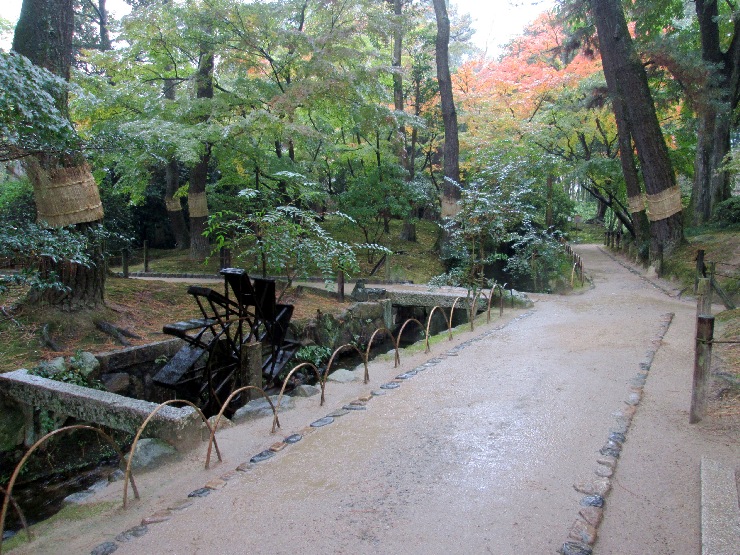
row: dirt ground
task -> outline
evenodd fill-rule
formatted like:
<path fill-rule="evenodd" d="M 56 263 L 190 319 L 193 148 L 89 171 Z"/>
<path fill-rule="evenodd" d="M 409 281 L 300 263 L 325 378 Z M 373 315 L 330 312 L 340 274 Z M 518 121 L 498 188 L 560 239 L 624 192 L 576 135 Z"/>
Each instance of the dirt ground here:
<path fill-rule="evenodd" d="M 204 470 L 205 444 L 164 467 L 136 476 L 141 498 L 124 511 L 120 506 L 123 484 L 119 481 L 97 493 L 89 504 L 86 518 L 41 525 L 38 539 L 14 549 L 12 553 L 89 553 L 104 544 L 120 554 L 271 553 L 344 554 L 555 553 L 569 538 L 585 497 L 575 486 L 602 480 L 604 448 L 621 425 L 627 435 L 614 466 L 593 552 L 601 554 L 697 554 L 701 552 L 699 463 L 703 455 L 736 469 L 740 463 L 740 433 L 732 412 L 715 414 L 696 425 L 688 425 L 693 359 L 695 304 L 679 297 L 668 283 L 658 288 L 591 245 L 579 248 L 593 287 L 578 295 L 560 296 L 533 295 L 534 309 L 513 311 L 434 346 L 431 353 L 403 354 L 399 369 L 390 358 L 370 364 L 370 383 L 327 384 L 327 402 L 322 408 L 317 397 L 296 400 L 296 408 L 280 414 L 281 430 L 271 435 L 269 417 L 218 432 L 223 460 Z M 296 432 L 304 437 L 263 462 L 247 464 L 251 457 Z M 383 392 L 321 428 L 308 425 L 353 401 L 369 397 L 372 391 Z M 400 374 L 417 369 L 395 389 L 379 389 Z M 643 363 L 650 366 L 644 385 L 635 384 Z M 208 496 L 188 499 L 188 494 L 209 484 Z M 130 539 L 122 532 L 135 530 L 142 536 Z"/>

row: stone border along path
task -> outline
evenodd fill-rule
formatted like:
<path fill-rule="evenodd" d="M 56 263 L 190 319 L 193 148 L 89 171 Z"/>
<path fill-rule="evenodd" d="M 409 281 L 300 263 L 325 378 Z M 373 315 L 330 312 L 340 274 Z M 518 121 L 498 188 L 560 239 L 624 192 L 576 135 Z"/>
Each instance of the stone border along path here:
<path fill-rule="evenodd" d="M 420 372 L 432 368 L 447 358 L 457 356 L 460 351 L 533 314 L 530 310 L 501 325 L 497 326 L 459 344 L 436 357 L 430 359 L 413 369 L 400 374 L 390 382 L 380 385 L 378 390 L 373 390 L 369 395 L 363 396 L 339 409 L 331 412 L 325 417 L 313 422 L 298 433 L 293 434 L 278 442 L 239 465 L 235 469 L 209 481 L 203 487 L 190 492 L 187 497 L 171 504 L 167 509 L 156 512 L 141 520 L 141 524 L 128 529 L 115 536 L 115 541 L 106 541 L 94 547 L 90 555 L 110 555 L 118 549 L 119 545 L 136 539 L 148 533 L 150 525 L 168 521 L 179 512 L 195 504 L 196 500 L 208 496 L 213 492 L 224 488 L 230 480 L 242 473 L 248 472 L 258 463 L 269 460 L 285 448 L 300 441 L 304 436 L 317 431 L 317 429 L 333 423 L 336 418 L 349 414 L 354 411 L 366 410 L 366 405 L 373 397 L 384 395 L 390 390 L 399 388 L 404 381 L 412 378 Z"/>
<path fill-rule="evenodd" d="M 662 318 L 661 324 L 643 361 L 639 363 L 640 370 L 630 382 L 629 393 L 625 402 L 626 407 L 621 407 L 611 414 L 615 417 L 615 425 L 610 429 L 605 445 L 599 450 L 600 456 L 596 459 L 595 480 L 574 484 L 574 488 L 585 496 L 580 500 L 578 516 L 571 527 L 566 540 L 559 551 L 563 555 L 589 555 L 593 553 L 592 547 L 596 540 L 598 528 L 602 520 L 605 500 L 612 486 L 612 478 L 615 473 L 622 446 L 626 439 L 634 415 L 640 402 L 651 365 L 664 337 L 668 330 L 674 317 L 674 313 L 667 313 Z"/>

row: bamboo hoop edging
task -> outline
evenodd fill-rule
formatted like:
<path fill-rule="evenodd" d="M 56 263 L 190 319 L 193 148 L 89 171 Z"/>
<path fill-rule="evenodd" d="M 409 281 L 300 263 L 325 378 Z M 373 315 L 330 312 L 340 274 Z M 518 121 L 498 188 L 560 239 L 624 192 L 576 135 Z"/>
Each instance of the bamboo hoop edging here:
<path fill-rule="evenodd" d="M 429 333 L 431 322 L 432 317 L 435 311 L 435 310 L 439 309 L 441 312 L 448 326 L 448 341 L 453 339 L 451 324 L 451 318 L 448 318 L 445 316 L 443 308 L 439 306 L 434 306 L 431 311 L 428 317 L 426 329 L 426 352 L 430 352 L 429 337 Z"/>
<path fill-rule="evenodd" d="M 141 435 L 148 424 L 155 415 L 165 406 L 175 403 L 184 403 L 194 408 L 197 412 L 210 431 L 211 427 L 210 424 L 201 410 L 191 402 L 183 399 L 171 399 L 160 404 L 151 411 L 147 417 L 142 423 L 137 431 L 131 446 L 129 459 L 127 460 L 124 482 L 123 503 L 123 509 L 127 508 L 128 481 L 131 471 L 131 467 L 137 445 Z M 221 461 L 221 455 L 217 445 L 216 448 L 219 459 Z M 140 498 L 135 489 L 136 499 Z M 206 470 L 208 467 L 208 462 L 206 462 Z M 210 444 L 209 451 L 210 453 Z"/>
<path fill-rule="evenodd" d="M 327 364 L 325 372 L 324 383 L 328 377 L 331 367 L 333 364 L 335 356 L 347 348 L 353 348 L 359 354 L 363 361 L 364 367 L 364 382 L 366 385 L 369 381 L 369 371 L 367 357 L 356 345 L 349 343 L 340 346 L 333 352 Z"/>
<path fill-rule="evenodd" d="M 380 327 L 375 330 L 372 335 L 368 343 L 368 346 L 366 350 L 366 360 L 369 359 L 369 354 L 374 340 L 376 335 L 380 332 L 387 332 L 390 336 L 395 349 L 395 353 L 394 368 L 400 364 L 400 357 L 397 340 L 393 334 L 388 328 L 384 327 Z"/>
<path fill-rule="evenodd" d="M 424 331 L 426 337 L 426 331 L 422 323 L 418 320 L 414 318 L 408 318 L 404 323 L 399 331 L 398 335 L 396 339 L 396 347 L 397 353 L 399 346 L 401 337 L 405 328 L 409 322 L 413 322 L 418 323 L 423 332 Z M 428 335 L 427 337 L 427 341 L 426 345 L 425 352 L 429 352 L 428 343 Z M 400 362 L 400 356 L 399 359 Z"/>
<path fill-rule="evenodd" d="M 0 555 L 2 552 L 2 533 L 4 529 L 5 520 L 10 499 L 12 495 L 12 491 L 20 471 L 28 459 L 38 448 L 42 444 L 52 437 L 63 432 L 80 429 L 86 429 L 91 430 L 101 435 L 116 451 L 122 460 L 123 454 L 121 450 L 112 438 L 100 429 L 92 426 L 77 424 L 79 425 L 66 426 L 50 432 L 35 442 L 23 456 L 16 466 L 7 485 L 7 489 L 0 514 Z M 140 498 L 136 487 L 133 475 L 127 476 L 131 481 L 136 498 Z"/>
<path fill-rule="evenodd" d="M 486 300 L 487 310 L 487 323 L 490 323 L 490 301 L 487 295 L 481 290 L 480 290 L 476 296 L 471 307 L 471 329 L 472 327 L 472 322 L 477 314 L 477 303 L 478 299 L 482 296 Z M 473 310 L 476 310 L 474 315 Z"/>
<path fill-rule="evenodd" d="M 19 505 L 15 499 L 9 496 L 10 501 L 15 509 L 21 523 L 21 524 L 27 535 L 28 540 L 29 544 L 33 539 L 33 536 L 29 527 L 26 519 L 24 514 Z M 5 489 L 0 486 L 0 493 L 6 496 L 8 495 Z M 0 546 L 4 530 L 4 526 L 0 528 Z"/>
<path fill-rule="evenodd" d="M 323 406 L 324 402 L 324 397 L 325 383 L 322 382 L 320 374 L 316 366 L 309 362 L 303 362 L 293 367 L 284 379 L 278 398 L 277 404 L 274 409 L 274 413 L 273 424 L 271 433 L 276 432 L 276 426 L 279 427 L 278 412 L 284 393 L 285 389 L 290 377 L 292 376 L 294 372 L 303 367 L 310 366 L 314 371 L 321 387 L 321 397 L 320 406 Z"/>
<path fill-rule="evenodd" d="M 261 392 L 267 399 L 273 410 L 274 416 L 276 416 L 276 410 L 271 401 L 262 388 L 257 387 L 259 386 L 247 385 L 232 391 L 230 394 L 222 405 L 213 426 L 206 420 L 210 432 L 205 467 L 207 470 L 209 467 L 212 449 L 212 445 L 215 445 L 219 461 L 222 460 L 215 437 L 215 434 L 218 429 L 218 425 L 223 414 L 233 397 L 237 394 L 248 389 L 255 389 Z"/>

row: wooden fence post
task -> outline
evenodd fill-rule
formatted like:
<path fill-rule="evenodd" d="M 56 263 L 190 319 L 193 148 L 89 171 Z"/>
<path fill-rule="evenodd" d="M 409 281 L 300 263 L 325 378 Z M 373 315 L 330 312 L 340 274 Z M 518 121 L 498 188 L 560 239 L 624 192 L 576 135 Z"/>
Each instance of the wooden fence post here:
<path fill-rule="evenodd" d="M 143 245 L 144 267 L 144 272 L 149 272 L 149 253 L 148 240 L 144 240 Z"/>
<path fill-rule="evenodd" d="M 712 293 L 711 280 L 708 278 L 700 278 L 697 282 L 697 316 L 704 315 L 712 315 Z"/>
<path fill-rule="evenodd" d="M 122 261 L 122 268 L 123 278 L 129 278 L 129 252 L 128 248 L 124 248 L 121 253 Z"/>
<path fill-rule="evenodd" d="M 694 370 L 691 405 L 689 423 L 691 424 L 699 422 L 704 415 L 707 383 L 710 375 L 713 333 L 714 327 L 714 317 L 707 315 L 699 315 L 697 319 L 697 327 Z"/>
<path fill-rule="evenodd" d="M 697 294 L 699 281 L 701 278 L 705 277 L 704 272 L 705 272 L 704 261 L 705 252 L 702 248 L 697 251 L 696 264 L 696 272 L 694 286 L 694 294 Z"/>
<path fill-rule="evenodd" d="M 340 270 L 337 276 L 337 290 L 340 303 L 345 301 L 345 276 L 344 271 Z"/>

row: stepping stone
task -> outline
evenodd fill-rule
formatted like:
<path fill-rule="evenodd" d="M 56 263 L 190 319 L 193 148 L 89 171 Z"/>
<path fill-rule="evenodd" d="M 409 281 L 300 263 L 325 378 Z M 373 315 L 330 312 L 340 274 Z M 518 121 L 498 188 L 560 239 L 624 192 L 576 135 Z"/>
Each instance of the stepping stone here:
<path fill-rule="evenodd" d="M 252 463 L 256 463 L 261 462 L 274 457 L 275 453 L 269 449 L 261 452 L 251 458 L 250 461 Z"/>
<path fill-rule="evenodd" d="M 316 428 L 325 426 L 329 424 L 333 423 L 334 419 L 333 417 L 327 416 L 311 423 L 310 426 Z"/>
<path fill-rule="evenodd" d="M 117 535 L 115 538 L 116 541 L 123 543 L 142 536 L 146 534 L 149 530 L 147 526 L 140 525 L 131 528 Z"/>
<path fill-rule="evenodd" d="M 366 410 L 366 407 L 362 405 L 353 405 L 349 404 L 351 405 L 345 405 L 342 410 L 351 411 L 357 411 Z"/>
<path fill-rule="evenodd" d="M 400 387 L 400 383 L 390 382 L 389 383 L 383 384 L 379 387 L 382 389 L 391 390 L 389 389 L 394 389 Z"/>
<path fill-rule="evenodd" d="M 292 434 L 284 439 L 284 443 L 289 444 L 294 444 L 298 442 L 304 437 L 300 434 Z"/>
<path fill-rule="evenodd" d="M 114 542 L 104 542 L 95 547 L 91 552 L 91 555 L 110 555 L 118 549 L 118 545 Z"/>
<path fill-rule="evenodd" d="M 207 488 L 200 488 L 193 491 L 188 494 L 188 497 L 197 498 L 204 497 L 210 494 L 212 490 L 211 490 Z"/>
<path fill-rule="evenodd" d="M 327 415 L 327 417 L 334 418 L 343 416 L 349 414 L 349 411 L 345 409 L 339 409 Z"/>

